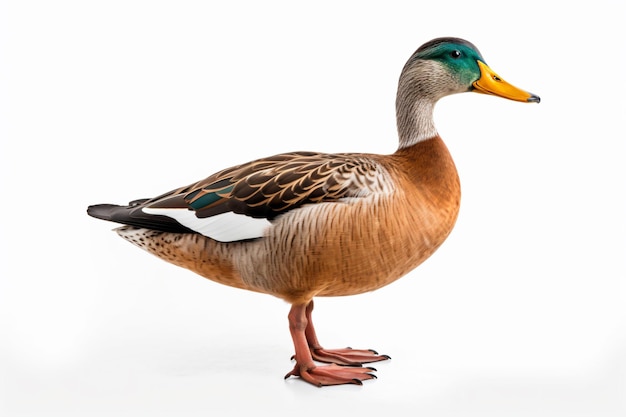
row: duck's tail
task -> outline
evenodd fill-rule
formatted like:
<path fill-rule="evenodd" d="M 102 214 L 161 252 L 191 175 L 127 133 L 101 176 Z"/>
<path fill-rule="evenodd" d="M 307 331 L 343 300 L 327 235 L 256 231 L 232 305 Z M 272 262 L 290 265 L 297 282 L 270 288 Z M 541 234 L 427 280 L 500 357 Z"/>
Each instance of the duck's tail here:
<path fill-rule="evenodd" d="M 147 214 L 142 211 L 143 204 L 150 199 L 133 200 L 126 206 L 110 204 L 104 204 L 92 205 L 87 208 L 87 214 L 92 217 L 126 225 L 167 232 L 180 233 L 194 233 L 193 231 L 183 226 L 174 219 L 164 216 Z"/>

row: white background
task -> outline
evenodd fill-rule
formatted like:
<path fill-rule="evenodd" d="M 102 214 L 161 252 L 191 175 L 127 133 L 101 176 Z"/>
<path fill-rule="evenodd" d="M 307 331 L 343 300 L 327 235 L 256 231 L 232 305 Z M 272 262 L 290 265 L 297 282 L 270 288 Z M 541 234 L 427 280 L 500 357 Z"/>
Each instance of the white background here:
<path fill-rule="evenodd" d="M 374 2 L 178 1 L 25 1 L 0 1 L 0 146 L 2 217 L 0 225 L 0 415 L 5 416 L 113 416 L 275 415 L 578 416 L 626 416 L 626 237 L 624 104 L 625 36 L 617 1 L 573 2 L 565 9 L 548 2 Z M 541 105 L 527 105 L 471 93 L 445 98 L 436 108 L 436 124 L 455 158 L 463 186 L 462 213 L 450 238 L 430 260 L 395 284 L 368 295 L 317 300 L 316 323 L 324 346 L 376 348 L 394 359 L 377 365 L 379 378 L 364 385 L 318 389 L 295 379 L 283 381 L 292 351 L 286 317 L 289 306 L 277 299 L 220 286 L 150 256 L 109 232 L 115 226 L 86 216 L 86 206 L 95 203 L 122 203 L 188 184 L 230 165 L 281 152 L 299 150 L 392 153 L 396 145 L 394 102 L 399 71 L 418 46 L 437 36 L 462 36 L 477 45 L 489 65 L 507 81 L 541 96 Z"/>

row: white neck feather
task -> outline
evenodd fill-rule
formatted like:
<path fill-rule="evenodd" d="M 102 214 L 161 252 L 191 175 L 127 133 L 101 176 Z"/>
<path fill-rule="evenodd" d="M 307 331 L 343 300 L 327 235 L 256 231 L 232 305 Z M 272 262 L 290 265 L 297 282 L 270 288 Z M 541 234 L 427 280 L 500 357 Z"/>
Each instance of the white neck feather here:
<path fill-rule="evenodd" d="M 430 139 L 438 135 L 434 122 L 433 115 L 435 103 L 429 100 L 420 100 L 412 103 L 406 114 L 402 119 L 402 124 L 399 116 L 398 119 L 399 148 L 406 148 L 424 140 Z"/>
<path fill-rule="evenodd" d="M 399 147 L 404 148 L 437 136 L 437 131 L 435 127 L 433 116 L 434 107 L 437 101 L 444 96 L 462 91 L 457 82 L 442 65 L 430 60 L 408 61 L 402 72 L 399 81 L 396 103 L 397 126 L 399 138 Z"/>

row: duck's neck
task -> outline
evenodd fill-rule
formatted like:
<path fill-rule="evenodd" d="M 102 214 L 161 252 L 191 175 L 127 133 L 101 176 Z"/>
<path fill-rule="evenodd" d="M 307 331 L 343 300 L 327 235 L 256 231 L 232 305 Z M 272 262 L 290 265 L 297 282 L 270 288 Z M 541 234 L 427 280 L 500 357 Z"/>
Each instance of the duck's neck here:
<path fill-rule="evenodd" d="M 397 123 L 397 127 L 399 138 L 399 148 L 401 149 L 409 147 L 419 142 L 436 137 L 438 134 L 433 119 L 434 101 L 426 99 L 407 98 L 402 101 L 399 93 L 396 105 Z"/>
<path fill-rule="evenodd" d="M 403 69 L 399 81 L 396 102 L 397 127 L 399 136 L 399 149 L 409 147 L 417 143 L 438 136 L 433 117 L 434 106 L 441 97 L 450 93 L 444 87 L 449 83 L 453 83 L 448 72 L 441 66 L 430 60 L 423 60 L 413 61 L 409 60 Z"/>

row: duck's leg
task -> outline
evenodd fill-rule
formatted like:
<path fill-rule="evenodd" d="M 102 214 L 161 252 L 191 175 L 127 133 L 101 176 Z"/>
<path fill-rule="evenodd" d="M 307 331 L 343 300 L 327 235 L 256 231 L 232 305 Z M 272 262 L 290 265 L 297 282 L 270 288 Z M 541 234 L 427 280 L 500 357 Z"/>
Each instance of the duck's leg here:
<path fill-rule="evenodd" d="M 310 313 L 307 315 L 307 304 L 301 304 L 297 305 L 293 305 L 288 316 L 291 335 L 294 343 L 296 364 L 293 370 L 284 377 L 298 376 L 310 383 L 319 386 L 349 384 L 356 384 L 361 385 L 363 380 L 372 379 L 376 377 L 371 373 L 376 369 L 364 367 L 347 367 L 334 364 L 317 366 L 313 361 L 306 334 L 308 328 Z"/>
<path fill-rule="evenodd" d="M 354 349 L 350 348 L 340 349 L 324 349 L 318 341 L 311 317 L 314 304 L 312 299 L 306 307 L 306 312 L 307 326 L 305 332 L 308 345 L 313 359 L 320 362 L 333 363 L 341 365 L 356 366 L 366 363 L 376 362 L 390 359 L 389 355 L 379 355 L 376 351 L 369 349 Z"/>

